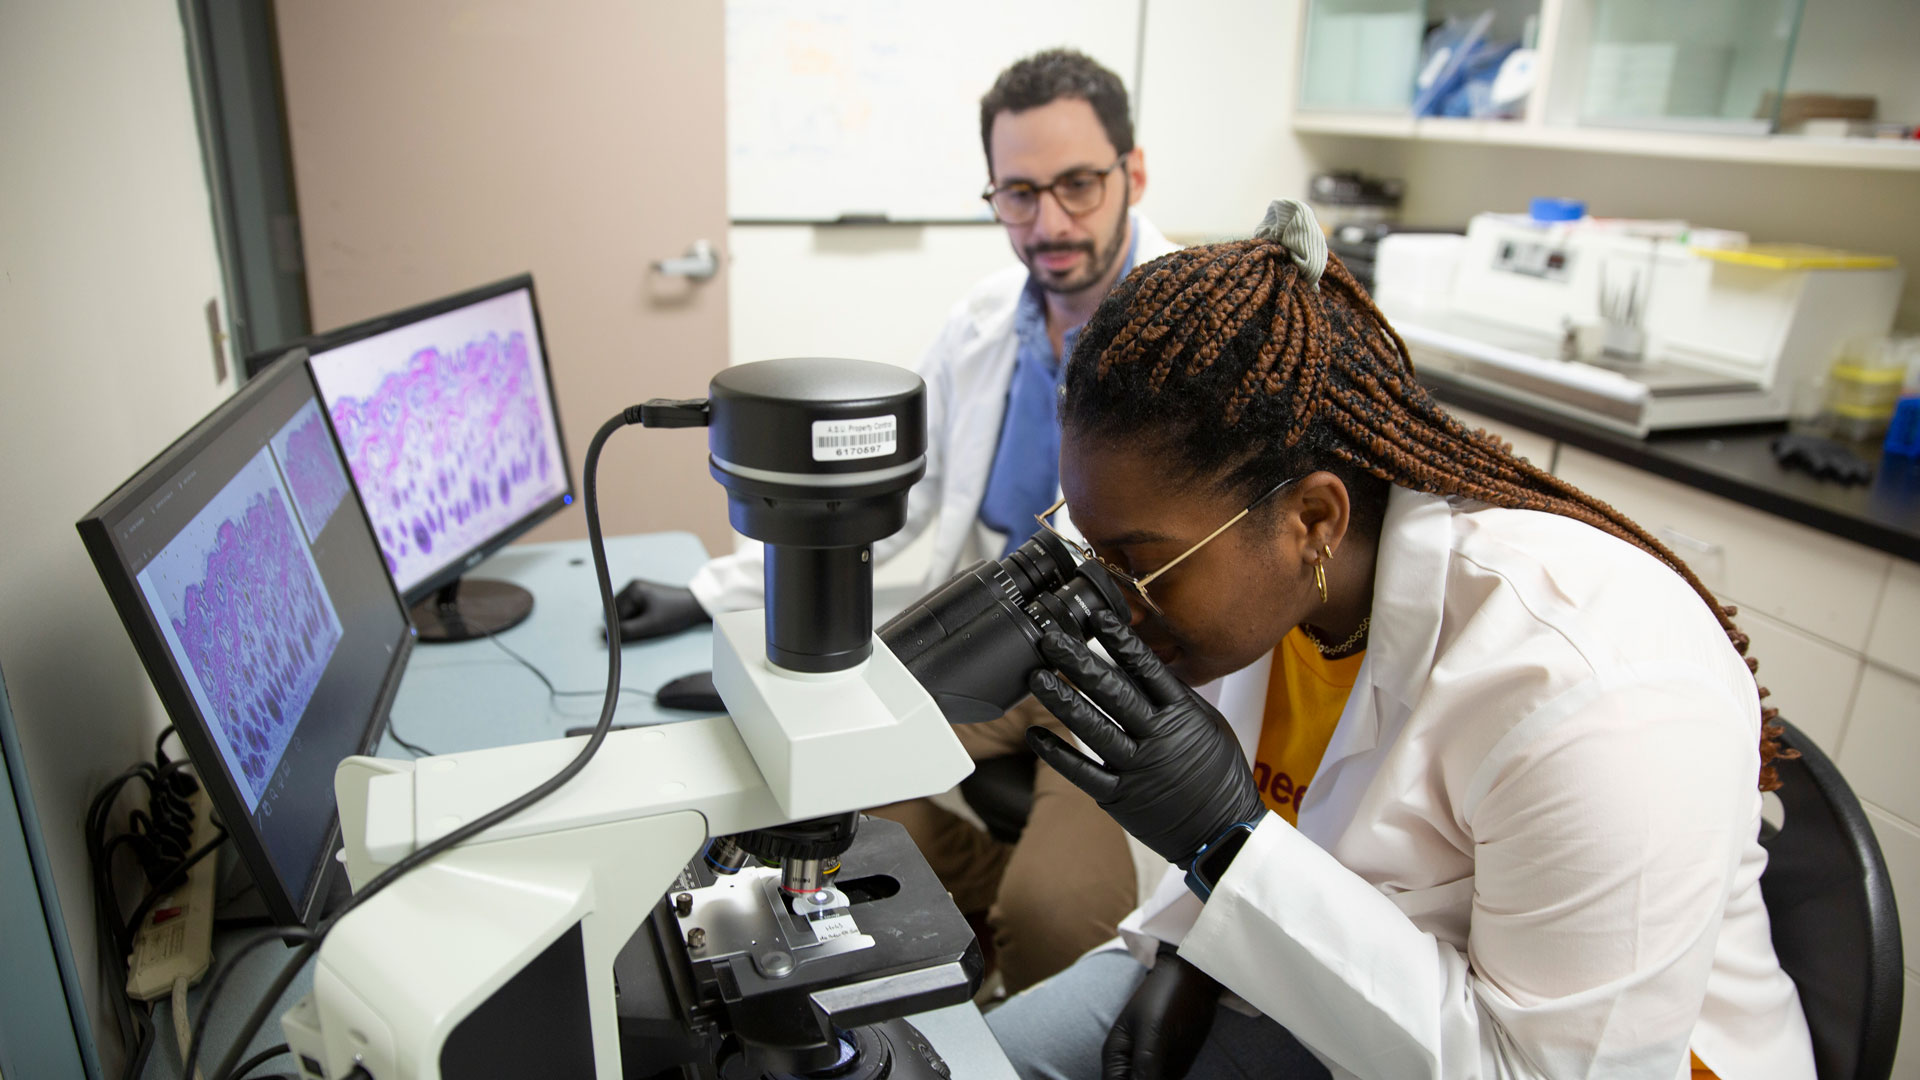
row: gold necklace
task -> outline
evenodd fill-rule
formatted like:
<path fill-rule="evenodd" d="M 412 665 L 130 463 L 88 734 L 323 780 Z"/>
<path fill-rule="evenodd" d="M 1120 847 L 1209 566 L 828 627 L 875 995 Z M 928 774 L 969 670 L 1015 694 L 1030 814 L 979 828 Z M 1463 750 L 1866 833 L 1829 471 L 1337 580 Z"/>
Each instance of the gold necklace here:
<path fill-rule="evenodd" d="M 1300 624 L 1300 629 L 1307 639 L 1324 658 L 1333 658 L 1347 653 L 1366 636 L 1370 626 L 1370 615 L 1365 617 L 1354 632 L 1337 646 L 1330 646 L 1324 643 L 1304 624 Z"/>

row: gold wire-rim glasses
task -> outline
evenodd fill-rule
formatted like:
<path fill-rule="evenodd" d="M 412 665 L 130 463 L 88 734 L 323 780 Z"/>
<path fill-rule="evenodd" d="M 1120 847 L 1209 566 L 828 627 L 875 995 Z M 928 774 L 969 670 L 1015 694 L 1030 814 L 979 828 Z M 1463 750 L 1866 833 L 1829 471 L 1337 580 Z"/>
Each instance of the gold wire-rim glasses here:
<path fill-rule="evenodd" d="M 1136 577 L 1116 567 L 1095 553 L 1089 545 L 1069 537 L 1057 530 L 1048 520 L 1067 504 L 1064 495 L 1046 511 L 1034 516 L 1040 527 L 1070 547 L 1085 560 L 1097 563 L 1112 577 L 1128 587 L 1153 614 L 1164 614 L 1149 595 L 1147 586 L 1187 559 L 1300 478 L 1293 477 L 1279 483 L 1258 497 L 1231 518 L 1180 554 L 1154 571 L 1142 577 Z"/>

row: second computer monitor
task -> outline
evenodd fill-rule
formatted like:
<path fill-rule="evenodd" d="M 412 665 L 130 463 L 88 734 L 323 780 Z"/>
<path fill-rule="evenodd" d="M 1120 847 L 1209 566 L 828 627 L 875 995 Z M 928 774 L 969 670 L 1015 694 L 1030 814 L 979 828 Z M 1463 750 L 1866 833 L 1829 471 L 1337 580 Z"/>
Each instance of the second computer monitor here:
<path fill-rule="evenodd" d="M 311 341 L 309 363 L 395 584 L 410 603 L 422 640 L 460 640 L 504 630 L 527 616 L 533 598 L 516 585 L 461 576 L 479 561 L 573 501 L 573 491 L 531 279 L 525 275 L 324 335 Z"/>

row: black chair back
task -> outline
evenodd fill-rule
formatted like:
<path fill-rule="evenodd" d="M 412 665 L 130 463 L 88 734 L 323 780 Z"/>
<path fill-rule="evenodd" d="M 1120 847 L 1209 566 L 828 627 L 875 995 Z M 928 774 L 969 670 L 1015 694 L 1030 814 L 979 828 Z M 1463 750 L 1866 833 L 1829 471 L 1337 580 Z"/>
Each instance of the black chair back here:
<path fill-rule="evenodd" d="M 1885 1080 L 1890 1074 L 1899 1033 L 1903 992 L 1903 957 L 1899 925 L 1890 879 L 1879 845 L 1861 805 L 1830 759 L 1799 730 L 1784 722 L 1783 744 L 1801 753 L 1797 759 L 1776 762 L 1783 785 L 1777 793 L 1785 812 L 1780 828 L 1763 827 L 1761 841 L 1770 857 L 1761 881 L 1775 949 L 1781 965 L 1796 984 L 1811 1034 L 1819 1080 Z"/>

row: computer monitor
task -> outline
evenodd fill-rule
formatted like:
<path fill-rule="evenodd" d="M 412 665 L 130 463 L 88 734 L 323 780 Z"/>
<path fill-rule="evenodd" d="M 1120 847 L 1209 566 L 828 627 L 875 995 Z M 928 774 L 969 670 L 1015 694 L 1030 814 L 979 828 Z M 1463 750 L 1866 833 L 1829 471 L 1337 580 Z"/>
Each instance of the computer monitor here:
<path fill-rule="evenodd" d="M 521 622 L 532 610 L 533 596 L 517 584 L 462 576 L 490 554 L 573 502 L 574 494 L 531 277 L 521 276 L 315 337 L 307 342 L 308 361 L 387 563 L 423 641 L 458 641 L 495 633 Z"/>
<path fill-rule="evenodd" d="M 333 855 L 339 843 L 332 779 L 341 758 L 370 751 L 379 736 L 414 640 L 406 616 L 325 420 L 317 388 L 304 364 L 291 362 L 252 380 L 78 522 L 79 533 L 221 820 L 250 869 L 271 915 L 279 922 L 313 924 L 337 875 Z"/>

